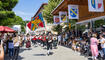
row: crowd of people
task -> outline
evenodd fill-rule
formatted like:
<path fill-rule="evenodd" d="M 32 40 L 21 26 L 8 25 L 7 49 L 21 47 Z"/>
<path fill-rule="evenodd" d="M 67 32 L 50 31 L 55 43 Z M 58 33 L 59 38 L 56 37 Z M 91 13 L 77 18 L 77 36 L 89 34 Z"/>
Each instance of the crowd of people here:
<path fill-rule="evenodd" d="M 12 60 L 17 60 L 18 59 L 20 47 L 25 47 L 29 50 L 31 47 L 32 46 L 40 46 L 46 48 L 48 57 L 49 55 L 53 53 L 50 51 L 54 48 L 55 50 L 57 47 L 57 35 L 53 34 L 50 32 L 47 33 L 46 34 L 44 33 L 39 35 L 35 35 L 27 34 L 28 35 L 21 34 L 19 35 L 15 33 L 11 33 L 7 34 L 9 33 L 3 34 L 1 34 L 0 39 L 0 44 L 1 42 L 0 46 L 0 50 L 1 48 L 0 53 L 0 60 L 4 60 L 6 58 L 8 58 L 4 56 L 9 56 L 9 59 Z"/>
<path fill-rule="evenodd" d="M 48 56 L 53 53 L 51 51 L 53 48 L 56 49 L 57 48 L 57 44 L 58 44 L 57 35 L 56 34 L 52 34 L 51 32 L 49 32 L 45 34 L 45 33 L 39 35 L 32 35 L 30 39 L 32 40 L 30 42 L 26 42 L 26 46 L 27 48 L 30 47 L 32 41 L 32 45 L 34 45 L 34 46 L 40 46 L 43 47 L 47 49 L 47 54 Z M 27 47 L 27 46 L 29 46 Z M 29 43 L 29 44 L 28 44 Z"/>
<path fill-rule="evenodd" d="M 83 32 L 80 36 L 80 34 L 77 36 L 75 36 L 75 32 L 69 32 L 63 33 L 58 35 L 58 43 L 61 45 L 71 48 L 73 51 L 81 53 L 79 54 L 87 57 L 91 56 L 93 60 L 97 60 L 97 59 L 101 60 L 101 59 L 105 60 L 105 31 L 104 30 L 102 31 L 97 31 L 93 32 L 91 31 L 84 33 Z"/>
<path fill-rule="evenodd" d="M 9 56 L 9 59 L 12 60 L 17 60 L 19 53 L 20 47 L 24 46 L 23 45 L 22 43 L 24 42 L 23 37 L 23 35 L 19 35 L 14 33 L 4 33 L 0 35 L 0 50 L 1 48 L 0 52 L 1 56 L 0 55 L 0 60 L 4 60 L 6 57 L 4 56 Z"/>
<path fill-rule="evenodd" d="M 52 55 L 52 51 L 50 50 L 55 49 L 57 49 L 57 45 L 60 45 L 68 47 L 72 49 L 73 51 L 81 53 L 79 54 L 87 57 L 90 56 L 92 56 L 92 59 L 95 60 L 100 59 L 98 60 L 103 59 L 105 59 L 105 31 L 95 32 L 91 32 L 91 31 L 78 36 L 75 36 L 75 32 L 67 31 L 69 32 L 65 32 L 57 35 L 55 34 L 53 34 L 50 32 L 45 33 L 37 35 L 33 35 L 29 34 L 26 35 L 22 34 L 24 35 L 12 34 L 14 33 L 3 35 L 1 33 L 0 38 L 0 60 L 4 60 L 5 56 L 4 58 L 4 55 L 8 55 L 10 59 L 15 60 L 19 59 L 18 58 L 20 47 L 24 46 L 25 47 L 28 49 L 30 49 L 31 46 L 40 46 L 44 48 L 46 48 L 48 57 L 51 53 Z"/>

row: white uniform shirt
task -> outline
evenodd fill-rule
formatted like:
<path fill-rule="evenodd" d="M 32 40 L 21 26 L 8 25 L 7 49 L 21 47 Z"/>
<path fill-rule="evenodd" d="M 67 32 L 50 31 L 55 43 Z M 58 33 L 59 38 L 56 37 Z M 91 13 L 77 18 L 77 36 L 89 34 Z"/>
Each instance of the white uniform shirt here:
<path fill-rule="evenodd" d="M 61 35 L 58 36 L 58 41 L 61 41 Z"/>
<path fill-rule="evenodd" d="M 105 48 L 105 43 L 100 45 L 102 46 L 100 47 Z M 101 40 L 101 42 L 104 42 L 105 40 L 103 37 Z"/>

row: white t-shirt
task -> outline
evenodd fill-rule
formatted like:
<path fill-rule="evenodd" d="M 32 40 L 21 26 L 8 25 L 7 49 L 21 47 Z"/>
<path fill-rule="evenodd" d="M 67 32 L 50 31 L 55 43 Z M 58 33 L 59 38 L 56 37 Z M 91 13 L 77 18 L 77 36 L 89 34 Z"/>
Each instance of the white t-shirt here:
<path fill-rule="evenodd" d="M 20 41 L 18 41 L 13 45 L 16 47 L 18 47 L 20 45 Z"/>
<path fill-rule="evenodd" d="M 58 41 L 61 41 L 61 35 L 58 36 Z"/>
<path fill-rule="evenodd" d="M 102 46 L 100 47 L 105 48 L 105 43 L 100 45 Z M 104 42 L 105 40 L 103 37 L 100 42 Z"/>

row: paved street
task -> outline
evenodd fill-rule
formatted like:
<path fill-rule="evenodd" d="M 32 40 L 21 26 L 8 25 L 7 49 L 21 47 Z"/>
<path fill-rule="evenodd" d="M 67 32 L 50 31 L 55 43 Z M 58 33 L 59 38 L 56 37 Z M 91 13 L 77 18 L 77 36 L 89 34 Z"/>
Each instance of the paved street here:
<path fill-rule="evenodd" d="M 53 51 L 53 55 L 47 56 L 46 53 L 47 51 L 44 49 L 40 47 L 33 47 L 29 50 L 25 48 L 21 48 L 20 54 L 19 55 L 19 59 L 17 60 L 88 60 L 88 59 L 84 57 L 79 55 L 79 53 L 75 52 L 70 49 L 65 47 L 59 46 L 59 48 L 57 49 L 53 49 L 52 53 Z"/>

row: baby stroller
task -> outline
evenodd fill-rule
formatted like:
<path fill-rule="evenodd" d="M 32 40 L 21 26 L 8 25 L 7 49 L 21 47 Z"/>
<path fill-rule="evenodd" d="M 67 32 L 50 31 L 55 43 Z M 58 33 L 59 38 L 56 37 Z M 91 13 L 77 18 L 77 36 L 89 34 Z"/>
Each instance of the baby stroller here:
<path fill-rule="evenodd" d="M 91 53 L 90 46 L 91 45 L 87 44 L 82 45 L 84 44 L 81 45 L 81 50 L 80 51 L 81 55 L 84 55 L 86 57 L 91 56 Z"/>
<path fill-rule="evenodd" d="M 84 46 L 85 52 L 85 57 L 92 56 L 90 46 L 91 45 L 87 44 Z"/>
<path fill-rule="evenodd" d="M 103 60 L 103 56 L 104 56 L 101 46 L 101 44 L 99 42 L 98 49 L 99 53 L 98 58 L 99 60 Z"/>

